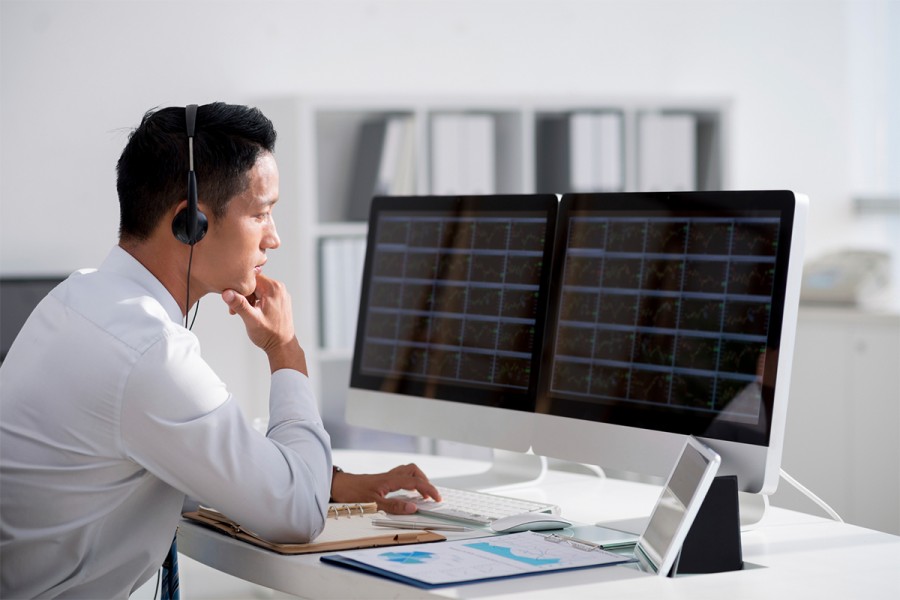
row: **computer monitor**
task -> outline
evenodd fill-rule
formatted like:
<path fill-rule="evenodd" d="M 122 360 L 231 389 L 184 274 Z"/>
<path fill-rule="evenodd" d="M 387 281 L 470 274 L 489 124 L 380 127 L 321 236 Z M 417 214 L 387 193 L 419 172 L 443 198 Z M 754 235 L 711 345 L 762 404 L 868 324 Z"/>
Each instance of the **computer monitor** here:
<path fill-rule="evenodd" d="M 689 433 L 701 439 L 722 456 L 720 475 L 736 474 L 740 491 L 769 494 L 776 488 L 780 467 L 797 315 L 807 204 L 806 197 L 787 191 L 565 194 L 560 207 L 549 309 L 533 447 L 535 453 L 645 475 L 665 477 Z"/>
<path fill-rule="evenodd" d="M 533 440 L 533 420 L 550 277 L 551 256 L 558 200 L 555 195 L 379 197 L 372 201 L 355 347 L 346 412 L 349 424 L 393 432 L 410 434 L 518 452 L 528 452 Z"/>

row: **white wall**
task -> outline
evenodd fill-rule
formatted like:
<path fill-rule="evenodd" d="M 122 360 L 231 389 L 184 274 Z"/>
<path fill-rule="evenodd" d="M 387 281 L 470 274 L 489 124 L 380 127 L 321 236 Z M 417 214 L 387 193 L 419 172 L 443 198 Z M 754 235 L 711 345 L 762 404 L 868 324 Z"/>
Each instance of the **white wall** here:
<path fill-rule="evenodd" d="M 351 0 L 266 2 L 160 1 L 1 1 L 0 14 L 0 274 L 65 272 L 99 263 L 116 239 L 117 209 L 114 166 L 129 131 L 149 107 L 221 100 L 242 103 L 272 94 L 463 94 L 482 93 L 724 96 L 734 98 L 731 183 L 733 188 L 790 188 L 807 192 L 813 201 L 809 250 L 813 254 L 859 236 L 851 220 L 851 196 L 867 180 L 866 158 L 898 158 L 872 140 L 869 121 L 858 116 L 874 109 L 886 119 L 898 91 L 885 90 L 886 72 L 898 65 L 887 49 L 900 31 L 898 4 L 887 0 L 780 0 L 774 1 L 652 0 Z M 197 326 L 207 356 L 253 413 L 258 405 L 245 399 L 265 392 L 249 372 L 262 367 L 259 353 L 248 349 L 236 318 L 228 318 L 215 297 L 206 299 Z M 851 61 L 870 61 L 874 55 L 883 66 L 860 72 Z M 872 21 L 879 27 L 872 37 L 861 34 Z M 880 244 L 881 229 L 865 234 Z M 896 118 L 886 134 L 897 138 Z M 282 236 L 291 234 L 280 222 Z"/>

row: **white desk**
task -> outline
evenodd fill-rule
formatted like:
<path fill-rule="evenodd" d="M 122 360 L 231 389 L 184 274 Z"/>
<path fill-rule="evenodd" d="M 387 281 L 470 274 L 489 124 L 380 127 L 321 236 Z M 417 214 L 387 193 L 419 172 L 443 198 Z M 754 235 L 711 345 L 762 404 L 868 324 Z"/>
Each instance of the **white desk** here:
<path fill-rule="evenodd" d="M 900 537 L 773 507 L 756 529 L 742 534 L 745 569 L 737 572 L 664 578 L 644 574 L 631 567 L 610 567 L 510 579 L 427 591 L 319 562 L 320 555 L 284 556 L 262 550 L 183 520 L 178 530 L 178 551 L 209 566 L 251 582 L 302 597 L 317 598 L 551 598 L 570 597 L 723 599 L 732 600 L 770 598 L 900 598 Z M 660 491 L 655 486 L 551 470 L 540 484 L 503 490 L 504 495 L 541 499 L 560 505 L 564 516 L 582 522 L 647 517 Z M 441 457 L 368 452 L 337 451 L 334 461 L 350 472 L 375 472 L 415 460 L 432 478 L 476 472 L 485 468 L 484 463 Z"/>

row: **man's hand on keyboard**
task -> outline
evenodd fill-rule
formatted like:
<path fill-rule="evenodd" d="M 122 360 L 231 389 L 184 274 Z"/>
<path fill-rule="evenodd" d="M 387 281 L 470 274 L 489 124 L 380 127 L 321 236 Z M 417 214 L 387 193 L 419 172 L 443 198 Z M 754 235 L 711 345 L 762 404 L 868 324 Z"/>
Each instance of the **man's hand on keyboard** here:
<path fill-rule="evenodd" d="M 403 497 L 385 498 L 390 493 L 399 490 L 415 490 L 424 497 L 440 501 L 441 497 L 438 491 L 429 481 L 425 474 L 414 463 L 396 467 L 385 473 L 377 474 L 354 474 L 338 471 L 334 473 L 331 490 L 332 502 L 350 503 L 359 502 L 377 502 L 379 509 L 395 514 L 410 514 L 416 512 L 416 505 Z"/>

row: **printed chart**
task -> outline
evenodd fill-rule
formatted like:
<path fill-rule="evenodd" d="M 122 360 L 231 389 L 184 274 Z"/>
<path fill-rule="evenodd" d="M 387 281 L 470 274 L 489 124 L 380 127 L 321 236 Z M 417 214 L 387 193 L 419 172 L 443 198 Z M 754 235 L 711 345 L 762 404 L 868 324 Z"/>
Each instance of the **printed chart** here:
<path fill-rule="evenodd" d="M 570 542 L 561 537 L 533 532 L 521 533 L 476 540 L 460 540 L 435 544 L 421 544 L 390 550 L 379 548 L 341 553 L 339 563 L 419 585 L 435 586 L 537 573 L 624 563 L 632 559 L 596 548 Z"/>

